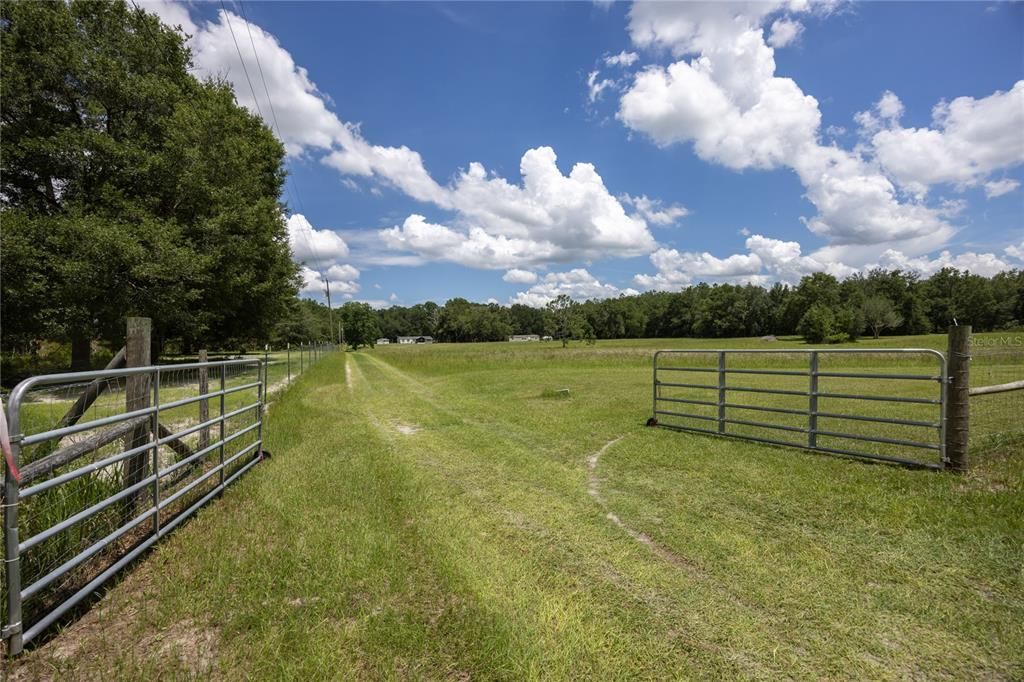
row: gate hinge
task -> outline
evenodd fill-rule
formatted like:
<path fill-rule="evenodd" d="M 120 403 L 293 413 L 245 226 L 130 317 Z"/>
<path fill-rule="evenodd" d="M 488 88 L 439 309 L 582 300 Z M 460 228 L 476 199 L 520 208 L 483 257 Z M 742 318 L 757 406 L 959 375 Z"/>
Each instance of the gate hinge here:
<path fill-rule="evenodd" d="M 20 620 L 19 622 L 5 626 L 0 630 L 0 638 L 7 639 L 14 635 L 22 633 L 22 624 Z"/>

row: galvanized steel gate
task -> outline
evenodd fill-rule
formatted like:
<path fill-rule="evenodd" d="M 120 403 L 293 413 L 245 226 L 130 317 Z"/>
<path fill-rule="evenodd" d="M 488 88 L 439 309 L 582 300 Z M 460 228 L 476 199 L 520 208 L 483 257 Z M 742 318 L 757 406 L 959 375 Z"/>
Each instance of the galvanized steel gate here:
<path fill-rule="evenodd" d="M 262 456 L 266 363 L 258 358 L 232 360 L 37 376 L 22 381 L 11 394 L 7 413 L 11 438 L 11 465 L 6 469 L 3 502 L 6 616 L 2 635 L 12 656 L 135 558 L 252 467 Z M 109 393 L 125 392 L 119 402 L 92 408 L 69 421 L 67 415 L 55 425 L 44 412 L 48 402 L 29 393 L 61 386 L 78 391 L 90 384 L 82 382 L 105 382 Z M 132 405 L 131 386 L 144 406 Z"/>
<path fill-rule="evenodd" d="M 653 357 L 653 415 L 651 425 L 742 438 L 754 441 L 937 469 L 946 466 L 945 437 L 945 409 L 948 379 L 946 357 L 933 349 L 717 349 L 709 350 L 661 350 Z M 714 384 L 688 378 L 694 375 L 714 378 Z M 906 456 L 908 450 L 932 456 Z M 770 415 L 755 420 L 750 414 Z"/>

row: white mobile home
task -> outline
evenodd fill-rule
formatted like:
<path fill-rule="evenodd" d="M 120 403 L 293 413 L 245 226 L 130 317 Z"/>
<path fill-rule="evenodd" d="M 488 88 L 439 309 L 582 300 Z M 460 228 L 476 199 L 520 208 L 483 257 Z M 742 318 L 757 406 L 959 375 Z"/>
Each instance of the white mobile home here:
<path fill-rule="evenodd" d="M 512 335 L 508 337 L 508 342 L 523 342 L 540 341 L 540 336 L 536 334 L 522 334 L 518 335 Z"/>
<path fill-rule="evenodd" d="M 430 344 L 435 342 L 431 336 L 399 336 L 397 339 L 398 344 L 406 345 L 409 344 Z"/>

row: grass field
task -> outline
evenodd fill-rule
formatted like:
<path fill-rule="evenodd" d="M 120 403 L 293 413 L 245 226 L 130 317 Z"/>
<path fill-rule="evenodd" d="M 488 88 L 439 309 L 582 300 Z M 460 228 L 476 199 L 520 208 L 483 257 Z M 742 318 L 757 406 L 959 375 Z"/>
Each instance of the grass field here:
<path fill-rule="evenodd" d="M 309 679 L 718 679 L 791 677 L 805 679 L 1021 679 L 1024 669 L 1024 438 L 995 435 L 972 453 L 974 470 L 963 476 L 877 465 L 790 449 L 642 426 L 650 412 L 650 355 L 659 347 L 756 347 L 759 341 L 656 341 L 572 346 L 491 344 L 390 347 L 328 356 L 280 394 L 268 420 L 267 445 L 273 456 L 161 545 L 64 633 L 20 658 L 11 670 L 18 676 L 145 678 L 199 677 Z M 981 418 L 992 435 L 1020 429 L 1018 402 L 986 404 Z M 861 345 L 944 347 L 944 336 L 862 341 Z M 989 362 L 990 375 L 1024 374 L 1024 367 L 999 358 Z"/>

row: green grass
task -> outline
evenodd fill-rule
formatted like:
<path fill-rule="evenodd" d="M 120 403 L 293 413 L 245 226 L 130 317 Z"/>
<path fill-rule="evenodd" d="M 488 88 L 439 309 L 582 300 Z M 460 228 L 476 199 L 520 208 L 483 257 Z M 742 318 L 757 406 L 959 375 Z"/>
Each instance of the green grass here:
<path fill-rule="evenodd" d="M 650 354 L 657 347 L 761 347 L 758 340 L 675 342 L 660 340 L 558 348 L 549 344 L 490 344 L 397 348 L 331 355 L 282 392 L 268 422 L 267 443 L 274 455 L 158 548 L 68 632 L 19 661 L 26 672 L 123 678 L 164 677 L 387 679 L 823 679 L 1020 679 L 1024 667 L 1024 439 L 1004 434 L 971 453 L 976 467 L 967 477 L 906 469 L 727 439 L 643 427 L 650 412 Z M 881 347 L 943 346 L 941 336 L 882 340 Z M 992 418 L 994 431 L 1011 432 L 1020 415 Z M 544 397 L 569 387 L 569 398 Z"/>

